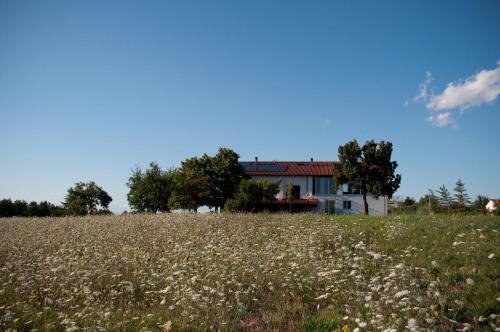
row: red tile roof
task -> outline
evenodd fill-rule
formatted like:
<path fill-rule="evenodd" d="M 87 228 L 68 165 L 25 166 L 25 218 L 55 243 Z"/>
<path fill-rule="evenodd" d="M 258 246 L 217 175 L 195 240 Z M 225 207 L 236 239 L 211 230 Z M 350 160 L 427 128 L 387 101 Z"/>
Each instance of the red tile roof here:
<path fill-rule="evenodd" d="M 306 162 L 294 161 L 260 161 L 256 162 L 239 162 L 244 168 L 246 174 L 256 176 L 333 176 L 333 166 L 334 162 L 328 161 L 329 162 L 321 161 Z"/>

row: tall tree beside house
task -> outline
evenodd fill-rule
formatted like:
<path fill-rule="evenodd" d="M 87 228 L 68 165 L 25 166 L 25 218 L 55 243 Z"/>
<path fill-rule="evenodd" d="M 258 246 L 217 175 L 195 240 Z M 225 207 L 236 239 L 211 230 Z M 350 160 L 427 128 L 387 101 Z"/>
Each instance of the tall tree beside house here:
<path fill-rule="evenodd" d="M 168 202 L 169 208 L 174 209 L 184 209 L 195 212 L 197 211 L 198 207 L 210 204 L 210 194 L 212 191 L 212 185 L 209 176 L 206 175 L 203 163 L 201 159 L 194 157 L 182 162 L 181 168 L 174 173 L 173 179 L 174 185 L 173 190 Z"/>
<path fill-rule="evenodd" d="M 437 191 L 437 196 L 438 202 L 440 206 L 444 207 L 447 212 L 450 213 L 451 206 L 453 202 L 453 198 L 451 194 L 445 185 L 443 184 Z"/>
<path fill-rule="evenodd" d="M 391 161 L 392 151 L 392 143 L 383 141 L 377 143 L 373 140 L 367 141 L 361 148 L 355 139 L 343 145 L 339 146 L 338 151 L 339 162 L 335 163 L 333 171 L 334 182 L 337 186 L 344 183 L 350 183 L 355 185 L 361 192 L 363 196 L 364 208 L 365 215 L 369 215 L 369 208 L 367 200 L 367 194 L 372 193 L 375 198 L 386 195 L 389 199 L 400 186 L 401 178 L 400 174 L 395 174 L 395 170 L 398 165 L 396 161 Z"/>
<path fill-rule="evenodd" d="M 65 199 L 64 206 L 67 210 L 69 214 L 76 215 L 88 215 L 98 213 L 109 213 L 108 207 L 112 199 L 105 190 L 92 181 L 86 183 L 80 182 L 76 183 L 75 186 L 68 189 L 68 193 Z"/>
<path fill-rule="evenodd" d="M 144 172 L 138 168 L 134 168 L 127 184 L 129 191 L 127 195 L 128 202 L 133 211 L 140 212 L 150 212 L 154 213 L 161 212 L 170 212 L 168 201 L 172 193 L 174 185 L 173 177 L 176 170 L 171 169 L 163 171 L 157 163 L 151 162 L 148 169 Z"/>
<path fill-rule="evenodd" d="M 454 195 L 454 199 L 457 209 L 458 210 L 464 212 L 471 203 L 470 196 L 467 194 L 465 186 L 461 179 L 458 179 L 455 186 L 454 190 L 455 194 Z"/>
<path fill-rule="evenodd" d="M 206 175 L 210 178 L 211 188 L 210 197 L 208 203 L 209 207 L 213 207 L 217 210 L 223 208 L 227 199 L 233 198 L 238 189 L 240 181 L 246 177 L 243 169 L 239 163 L 239 155 L 232 150 L 227 148 L 220 148 L 215 156 L 211 157 L 205 154 L 201 159 L 201 166 L 205 175 Z"/>

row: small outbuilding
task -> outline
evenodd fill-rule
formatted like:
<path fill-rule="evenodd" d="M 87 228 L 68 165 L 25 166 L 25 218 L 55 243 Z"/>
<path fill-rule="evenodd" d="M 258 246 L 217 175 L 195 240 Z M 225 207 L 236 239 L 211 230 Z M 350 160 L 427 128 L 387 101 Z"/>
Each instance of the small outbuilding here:
<path fill-rule="evenodd" d="M 495 212 L 500 204 L 500 199 L 490 199 L 488 203 L 487 203 L 485 207 L 488 212 Z"/>

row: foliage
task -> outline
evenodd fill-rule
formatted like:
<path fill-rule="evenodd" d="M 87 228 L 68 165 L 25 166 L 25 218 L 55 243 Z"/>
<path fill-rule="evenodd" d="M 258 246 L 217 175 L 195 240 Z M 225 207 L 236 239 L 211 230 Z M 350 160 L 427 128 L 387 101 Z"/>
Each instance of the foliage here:
<path fill-rule="evenodd" d="M 10 217 L 14 216 L 31 217 L 40 217 L 57 216 L 61 216 L 65 214 L 64 209 L 46 201 L 43 201 L 39 203 L 33 201 L 28 204 L 25 200 L 17 200 L 13 202 L 11 199 L 4 199 L 0 201 L 0 217 Z"/>
<path fill-rule="evenodd" d="M 275 196 L 279 191 L 279 181 L 274 182 L 263 179 L 259 180 L 251 179 L 245 179 L 240 182 L 239 190 L 233 199 L 227 200 L 224 210 L 228 212 L 256 212 L 261 211 L 273 201 L 276 200 Z"/>
<path fill-rule="evenodd" d="M 198 207 L 204 205 L 217 210 L 223 208 L 226 201 L 233 197 L 238 188 L 240 181 L 246 177 L 243 169 L 238 162 L 239 155 L 232 150 L 227 148 L 220 148 L 214 157 L 204 154 L 201 158 L 193 157 L 182 162 L 182 166 L 179 173 L 174 176 L 175 185 L 169 205 L 172 208 L 181 208 L 196 211 Z"/>
<path fill-rule="evenodd" d="M 437 197 L 438 203 L 440 207 L 444 207 L 447 212 L 449 213 L 453 202 L 453 198 L 451 194 L 445 185 L 443 184 L 437 191 Z"/>
<path fill-rule="evenodd" d="M 226 200 L 234 197 L 234 195 L 237 191 L 240 181 L 246 177 L 243 169 L 239 163 L 239 155 L 232 150 L 227 148 L 220 148 L 215 156 L 211 157 L 205 154 L 201 159 L 204 170 L 204 174 L 208 176 L 210 179 L 211 188 L 210 195 L 207 205 L 216 209 L 221 209 L 224 207 Z"/>
<path fill-rule="evenodd" d="M 193 157 L 182 162 L 181 168 L 176 171 L 173 176 L 173 181 L 174 185 L 172 194 L 168 202 L 169 209 L 184 209 L 196 212 L 198 207 L 209 204 L 211 189 L 212 191 L 212 184 L 209 177 L 206 174 L 203 162 L 199 158 Z"/>
<path fill-rule="evenodd" d="M 482 195 L 478 195 L 474 201 L 472 203 L 471 207 L 474 213 L 486 214 L 487 212 L 486 206 L 488 203 L 490 199 L 487 197 Z"/>
<path fill-rule="evenodd" d="M 398 165 L 396 161 L 391 161 L 392 149 L 392 143 L 383 141 L 377 143 L 373 140 L 367 141 L 361 148 L 358 144 L 356 139 L 338 147 L 338 156 L 339 162 L 335 163 L 333 171 L 334 182 L 337 186 L 343 183 L 347 183 L 351 182 L 357 184 L 363 195 L 365 215 L 369 213 L 369 209 L 366 196 L 368 192 L 372 193 L 377 199 L 380 196 L 388 196 L 389 199 L 400 186 L 401 178 L 400 174 L 395 174 L 395 170 Z"/>
<path fill-rule="evenodd" d="M 294 195 L 294 190 L 293 192 L 294 186 L 293 184 L 290 180 L 286 188 L 286 200 L 289 202 L 291 202 L 295 200 L 296 198 Z"/>
<path fill-rule="evenodd" d="M 416 203 L 415 199 L 414 199 L 410 197 L 408 195 L 402 203 L 402 205 L 406 207 L 410 207 L 416 204 Z"/>
<path fill-rule="evenodd" d="M 458 211 L 464 212 L 466 209 L 471 203 L 470 196 L 467 194 L 465 186 L 461 179 L 458 179 L 455 186 L 454 191 L 455 191 L 454 198 L 455 205 Z"/>
<path fill-rule="evenodd" d="M 173 176 L 176 171 L 172 169 L 165 171 L 162 170 L 156 162 L 151 162 L 149 168 L 144 173 L 141 169 L 137 168 L 133 170 L 128 182 L 127 185 L 130 188 L 127 197 L 130 207 L 137 212 L 150 212 L 154 213 L 161 212 L 169 212 L 168 201 L 174 188 Z"/>
<path fill-rule="evenodd" d="M 68 189 L 68 193 L 65 200 L 64 206 L 70 215 L 88 215 L 97 213 L 107 213 L 109 205 L 112 199 L 103 189 L 94 182 L 91 181 L 86 183 L 80 182 L 76 183 L 75 186 Z M 99 211 L 99 207 L 103 211 Z"/>
<path fill-rule="evenodd" d="M 425 211 L 425 213 L 430 214 L 438 211 L 438 200 L 433 190 L 429 189 L 427 194 L 420 198 L 419 202 L 418 203 L 419 208 L 417 208 L 421 211 Z"/>

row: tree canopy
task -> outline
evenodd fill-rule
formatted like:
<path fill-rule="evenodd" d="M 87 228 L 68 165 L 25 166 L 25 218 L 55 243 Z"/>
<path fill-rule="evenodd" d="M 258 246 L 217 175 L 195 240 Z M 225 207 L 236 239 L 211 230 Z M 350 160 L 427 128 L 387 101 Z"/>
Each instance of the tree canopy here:
<path fill-rule="evenodd" d="M 128 202 L 131 208 L 137 212 L 150 212 L 154 213 L 161 212 L 166 212 L 170 211 L 168 204 L 168 202 L 174 189 L 174 183 L 173 179 L 175 171 L 172 169 L 165 171 L 161 170 L 160 166 L 156 162 L 151 162 L 148 169 L 143 172 L 140 168 L 134 168 L 127 184 L 129 191 L 127 195 Z"/>
<path fill-rule="evenodd" d="M 459 211 L 465 211 L 465 210 L 471 203 L 470 197 L 468 194 L 464 184 L 461 179 L 457 179 L 456 185 L 454 189 L 455 194 L 454 195 L 454 199 L 456 206 Z"/>
<path fill-rule="evenodd" d="M 196 212 L 199 206 L 209 205 L 212 186 L 210 177 L 206 175 L 203 163 L 201 159 L 194 157 L 181 162 L 181 168 L 176 171 L 173 176 L 174 188 L 169 200 L 168 204 L 171 209 L 185 209 Z"/>
<path fill-rule="evenodd" d="M 76 183 L 74 187 L 69 188 L 64 204 L 64 206 L 67 210 L 69 214 L 76 215 L 88 215 L 98 213 L 109 213 L 108 207 L 112 200 L 111 196 L 93 181 L 85 183 L 81 182 Z"/>
<path fill-rule="evenodd" d="M 275 196 L 279 191 L 279 181 L 275 182 L 269 181 L 264 179 L 260 180 L 250 179 L 245 179 L 240 182 L 239 189 L 234 198 L 227 200 L 225 205 L 224 210 L 228 212 L 258 212 L 264 208 L 276 199 Z"/>
<path fill-rule="evenodd" d="M 237 192 L 240 181 L 246 177 L 243 169 L 238 162 L 240 156 L 232 150 L 227 148 L 220 148 L 215 156 L 211 157 L 205 154 L 201 159 L 201 163 L 204 174 L 210 178 L 210 185 L 211 185 L 209 197 L 207 205 L 216 209 L 223 208 L 227 199 L 233 198 L 235 193 Z"/>
<path fill-rule="evenodd" d="M 200 158 L 195 157 L 187 159 L 181 163 L 181 167 L 175 174 L 173 178 L 174 182 L 174 188 L 169 203 L 170 208 L 182 208 L 196 211 L 199 206 L 205 205 L 211 208 L 219 209 L 224 207 L 227 200 L 234 197 L 241 180 L 245 178 L 244 170 L 238 162 L 239 155 L 232 150 L 227 148 L 220 148 L 215 156 L 210 156 L 205 154 Z"/>
<path fill-rule="evenodd" d="M 361 148 L 356 139 L 338 147 L 338 156 L 339 162 L 335 163 L 333 171 L 334 182 L 336 186 L 345 183 L 351 183 L 359 189 L 363 195 L 364 207 L 365 214 L 369 214 L 369 209 L 367 201 L 367 193 L 371 193 L 374 197 L 385 196 L 391 198 L 394 193 L 400 186 L 401 178 L 400 174 L 395 174 L 395 170 L 398 165 L 396 161 L 391 161 L 392 151 L 393 150 L 392 143 L 383 141 L 377 143 L 373 140 L 367 141 Z"/>

